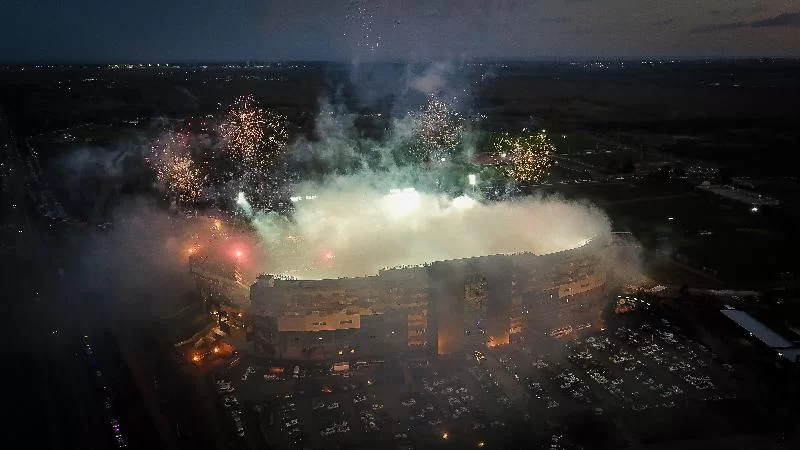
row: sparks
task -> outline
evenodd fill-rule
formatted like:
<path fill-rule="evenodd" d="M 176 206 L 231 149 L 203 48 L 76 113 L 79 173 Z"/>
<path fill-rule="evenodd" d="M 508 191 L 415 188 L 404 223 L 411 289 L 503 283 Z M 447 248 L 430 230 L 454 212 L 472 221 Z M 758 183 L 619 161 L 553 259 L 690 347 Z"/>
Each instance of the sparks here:
<path fill-rule="evenodd" d="M 523 128 L 523 134 L 518 136 L 512 136 L 507 132 L 503 133 L 494 143 L 495 152 L 493 158 L 505 173 L 516 181 L 532 183 L 541 181 L 545 176 L 550 163 L 550 156 L 555 152 L 555 148 L 544 130 L 534 134 L 530 134 Z"/>
<path fill-rule="evenodd" d="M 230 108 L 220 126 L 221 134 L 226 143 L 231 154 L 239 158 L 255 172 L 262 173 L 271 166 L 275 164 L 286 147 L 288 136 L 285 117 L 269 110 L 260 108 L 252 95 L 246 95 L 238 98 Z"/>
<path fill-rule="evenodd" d="M 450 109 L 446 103 L 438 99 L 431 97 L 423 110 L 413 115 L 416 120 L 416 125 L 418 137 L 413 153 L 419 160 L 437 161 L 446 162 L 460 144 L 463 128 L 462 119 L 460 114 Z"/>
<path fill-rule="evenodd" d="M 182 133 L 170 132 L 160 138 L 151 146 L 148 159 L 149 163 L 155 168 L 158 182 L 179 202 L 186 203 L 194 202 L 199 198 L 205 178 L 195 163 L 187 144 L 188 137 Z"/>

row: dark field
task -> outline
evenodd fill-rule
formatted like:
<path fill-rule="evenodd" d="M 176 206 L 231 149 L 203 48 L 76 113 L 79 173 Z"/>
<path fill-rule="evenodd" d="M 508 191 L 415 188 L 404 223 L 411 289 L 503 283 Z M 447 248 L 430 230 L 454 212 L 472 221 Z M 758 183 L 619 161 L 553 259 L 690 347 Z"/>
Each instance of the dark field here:
<path fill-rule="evenodd" d="M 639 149 L 663 151 L 686 158 L 709 160 L 732 168 L 741 173 L 752 173 L 754 161 L 761 175 L 770 174 L 793 175 L 790 149 L 798 144 L 795 107 L 800 97 L 800 63 L 789 60 L 744 60 L 706 63 L 701 61 L 644 64 L 638 61 L 606 62 L 601 66 L 585 63 L 475 63 L 457 68 L 453 86 L 473 93 L 466 107 L 485 116 L 489 130 L 536 124 L 558 134 L 583 135 L 587 144 L 601 140 L 621 143 Z M 286 63 L 257 68 L 208 66 L 156 67 L 127 70 L 90 67 L 8 67 L 0 72 L 0 100 L 20 134 L 35 134 L 89 122 L 118 125 L 124 120 L 157 117 L 178 117 L 214 113 L 220 105 L 243 93 L 253 93 L 263 104 L 287 115 L 298 130 L 308 131 L 320 98 L 337 99 L 365 112 L 391 112 L 407 73 L 424 69 L 399 64 L 363 65 L 356 75 L 346 66 L 318 63 Z M 358 90 L 349 81 L 355 76 L 359 85 Z"/>

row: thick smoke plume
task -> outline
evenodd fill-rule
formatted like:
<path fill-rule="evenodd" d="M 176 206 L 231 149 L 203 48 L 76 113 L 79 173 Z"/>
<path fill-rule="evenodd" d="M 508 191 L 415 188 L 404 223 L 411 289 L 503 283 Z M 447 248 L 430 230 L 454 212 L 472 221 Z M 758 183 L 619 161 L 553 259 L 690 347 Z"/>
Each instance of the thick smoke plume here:
<path fill-rule="evenodd" d="M 607 238 L 610 228 L 609 221 L 602 211 L 588 205 L 564 201 L 557 197 L 532 197 L 502 202 L 482 203 L 466 195 L 452 198 L 442 194 L 424 192 L 390 181 L 404 177 L 384 173 L 336 177 L 324 183 L 310 183 L 298 186 L 293 214 L 290 219 L 270 213 L 257 215 L 252 223 L 268 248 L 267 271 L 302 278 L 325 278 L 376 274 L 382 268 L 486 255 L 525 252 L 545 254 L 578 247 L 595 238 Z"/>
<path fill-rule="evenodd" d="M 498 202 L 481 201 L 481 188 L 469 185 L 465 171 L 459 188 L 453 190 L 452 175 L 469 169 L 474 143 L 469 140 L 470 132 L 459 126 L 447 127 L 444 121 L 463 116 L 442 99 L 453 73 L 449 65 L 439 64 L 405 78 L 405 92 L 424 93 L 423 104 L 406 112 L 394 112 L 382 137 L 364 137 L 356 127 L 357 115 L 349 112 L 345 106 L 322 101 L 312 141 L 301 138 L 290 149 L 291 158 L 309 167 L 322 167 L 321 176 L 294 186 L 291 199 L 294 207 L 292 214 L 268 212 L 247 213 L 264 247 L 264 272 L 302 278 L 329 278 L 373 275 L 383 268 L 487 255 L 526 252 L 545 254 L 579 247 L 592 239 L 607 239 L 610 232 L 609 220 L 602 211 L 587 204 L 566 201 L 556 196 L 519 198 Z M 427 114 L 431 104 L 440 105 L 441 114 Z"/>
<path fill-rule="evenodd" d="M 224 194 L 249 221 L 256 235 L 220 241 L 219 258 L 238 261 L 249 274 L 264 272 L 301 278 L 330 278 L 374 275 L 384 268 L 488 255 L 527 252 L 546 254 L 578 247 L 593 239 L 608 240 L 610 231 L 609 218 L 594 206 L 553 196 L 534 196 L 496 201 L 483 200 L 483 180 L 468 179 L 474 145 L 469 129 L 457 126 L 446 158 L 415 158 L 420 141 L 438 143 L 441 139 L 419 139 L 424 130 L 450 130 L 439 126 L 421 126 L 443 120 L 439 115 L 426 115 L 426 102 L 439 101 L 453 72 L 444 64 L 406 78 L 404 91 L 423 94 L 418 105 L 403 112 L 393 111 L 382 134 L 365 135 L 358 124 L 360 114 L 339 103 L 321 102 L 313 137 L 297 137 L 287 150 L 290 163 L 307 181 L 296 183 L 284 178 L 274 180 L 279 187 L 270 191 L 290 193 L 292 208 L 270 210 L 262 199 L 248 191 Z M 208 224 L 179 223 L 159 213 L 148 217 L 128 211 L 127 218 L 116 217 L 114 222 L 121 225 L 110 236 L 124 236 L 119 242 L 104 246 L 121 262 L 118 274 L 138 273 L 123 263 L 139 259 L 137 249 L 125 248 L 129 238 L 135 245 L 138 239 L 156 243 L 159 251 L 147 251 L 156 256 L 163 248 L 180 256 L 177 260 L 159 257 L 157 263 L 133 264 L 172 274 L 186 271 L 186 251 L 195 244 L 207 255 L 210 240 L 197 230 L 209 230 Z M 134 230 L 134 224 L 162 224 L 174 226 L 152 226 L 150 231 Z M 459 118 L 470 115 L 466 112 L 440 115 Z M 458 107 L 449 101 L 445 108 Z M 105 261 L 104 267 L 118 267 Z M 453 174 L 458 178 L 454 189 Z"/>

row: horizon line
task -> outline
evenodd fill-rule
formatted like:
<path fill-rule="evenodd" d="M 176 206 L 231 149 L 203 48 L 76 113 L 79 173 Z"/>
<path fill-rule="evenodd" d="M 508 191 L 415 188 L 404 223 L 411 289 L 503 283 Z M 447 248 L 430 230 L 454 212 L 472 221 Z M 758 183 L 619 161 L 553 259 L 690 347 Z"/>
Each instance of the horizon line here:
<path fill-rule="evenodd" d="M 715 61 L 719 62 L 730 61 L 774 60 L 779 61 L 800 61 L 800 56 L 765 56 L 742 55 L 738 56 L 616 56 L 594 57 L 590 56 L 574 57 L 552 57 L 548 56 L 534 57 L 477 57 L 466 59 L 443 58 L 439 59 L 413 60 L 400 58 L 392 59 L 375 59 L 363 61 L 336 59 L 246 59 L 217 60 L 211 59 L 206 60 L 198 59 L 176 60 L 159 59 L 147 60 L 141 59 L 121 60 L 48 60 L 6 61 L 0 60 L 0 66 L 74 66 L 83 65 L 100 66 L 123 65 L 198 65 L 219 66 L 230 65 L 241 66 L 275 64 L 338 64 L 342 65 L 377 64 L 429 64 L 438 62 L 457 61 L 461 63 L 480 62 L 501 63 L 556 62 L 560 63 L 571 62 L 602 62 L 655 61 L 662 62 L 667 61 L 682 62 Z"/>

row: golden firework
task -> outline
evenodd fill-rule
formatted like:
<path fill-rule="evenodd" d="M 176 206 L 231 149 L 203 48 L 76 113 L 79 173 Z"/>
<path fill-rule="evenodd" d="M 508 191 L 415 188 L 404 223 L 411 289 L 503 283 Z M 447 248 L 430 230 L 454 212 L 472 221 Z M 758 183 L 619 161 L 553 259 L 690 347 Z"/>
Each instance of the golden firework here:
<path fill-rule="evenodd" d="M 522 134 L 513 136 L 506 132 L 500 135 L 495 141 L 493 159 L 508 176 L 519 182 L 535 183 L 541 181 L 547 173 L 550 162 L 550 156 L 555 152 L 555 148 L 544 130 L 534 134 L 529 133 L 527 129 L 523 129 Z"/>
<path fill-rule="evenodd" d="M 274 164 L 285 149 L 288 138 L 288 133 L 285 116 L 260 107 L 251 94 L 237 98 L 227 113 L 221 125 L 221 133 L 231 153 L 242 159 L 245 164 L 255 171 L 262 172 Z"/>
<path fill-rule="evenodd" d="M 178 201 L 184 203 L 196 201 L 200 194 L 204 180 L 203 176 L 193 160 L 187 145 L 188 136 L 181 133 L 169 132 L 154 142 L 150 149 L 148 161 L 156 171 L 157 181 Z"/>

